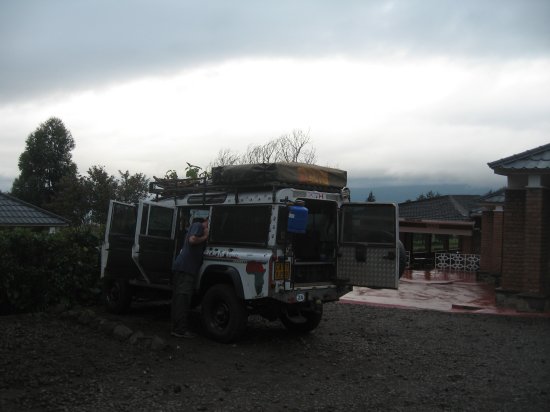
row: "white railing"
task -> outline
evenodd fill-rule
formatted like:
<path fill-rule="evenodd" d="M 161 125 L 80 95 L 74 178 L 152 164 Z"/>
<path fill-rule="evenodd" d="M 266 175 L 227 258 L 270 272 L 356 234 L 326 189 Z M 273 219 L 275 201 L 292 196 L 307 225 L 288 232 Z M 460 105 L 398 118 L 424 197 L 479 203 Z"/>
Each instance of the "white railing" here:
<path fill-rule="evenodd" d="M 480 255 L 476 254 L 445 253 L 435 253 L 435 268 L 443 270 L 451 270 L 473 272 L 479 270 L 480 262 Z"/>

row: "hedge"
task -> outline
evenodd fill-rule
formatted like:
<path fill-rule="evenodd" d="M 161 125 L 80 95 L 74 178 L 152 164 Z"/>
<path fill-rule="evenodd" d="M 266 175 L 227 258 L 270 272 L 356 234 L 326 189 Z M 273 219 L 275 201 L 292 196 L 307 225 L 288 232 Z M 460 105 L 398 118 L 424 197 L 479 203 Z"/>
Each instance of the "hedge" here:
<path fill-rule="evenodd" d="M 23 312 L 38 311 L 59 303 L 73 304 L 87 302 L 99 296 L 100 249 L 100 238 L 88 227 L 64 229 L 53 234 L 25 229 L 4 230 L 0 231 L 0 314 Z"/>

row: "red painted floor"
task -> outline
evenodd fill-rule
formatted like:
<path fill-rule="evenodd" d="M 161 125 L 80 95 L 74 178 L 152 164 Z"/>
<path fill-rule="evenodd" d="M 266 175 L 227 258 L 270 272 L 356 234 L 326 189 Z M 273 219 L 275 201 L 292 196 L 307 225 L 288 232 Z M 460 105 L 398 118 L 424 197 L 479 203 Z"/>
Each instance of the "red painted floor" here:
<path fill-rule="evenodd" d="M 477 282 L 475 273 L 467 272 L 457 272 L 434 270 L 429 271 L 413 270 L 406 270 L 400 281 L 398 290 L 388 289 L 372 289 L 364 287 L 354 287 L 353 291 L 342 297 L 340 301 L 344 303 L 363 304 L 379 306 L 416 309 L 439 310 L 438 311 L 519 316 L 535 316 L 550 317 L 550 313 L 531 313 L 519 312 L 514 309 L 496 307 L 494 286 L 490 284 Z"/>

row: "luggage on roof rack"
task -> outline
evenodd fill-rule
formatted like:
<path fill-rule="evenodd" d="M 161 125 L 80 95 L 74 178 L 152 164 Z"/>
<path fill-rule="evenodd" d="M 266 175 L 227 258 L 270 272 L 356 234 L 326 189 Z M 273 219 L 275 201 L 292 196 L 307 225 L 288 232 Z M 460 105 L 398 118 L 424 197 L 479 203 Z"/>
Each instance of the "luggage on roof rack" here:
<path fill-rule="evenodd" d="M 333 192 L 338 192 L 347 185 L 347 171 L 303 163 L 263 163 L 212 167 L 212 178 L 184 179 L 161 179 L 154 177 L 154 181 L 149 183 L 149 192 L 154 193 L 163 197 L 175 196 L 179 194 L 201 191 L 218 191 L 252 189 L 271 187 L 291 187 Z"/>
<path fill-rule="evenodd" d="M 274 185 L 278 186 L 282 184 L 306 186 L 327 187 L 342 189 L 347 183 L 347 172 L 342 170 L 302 163 L 264 163 L 262 164 L 253 164 L 222 166 L 212 168 L 212 183 L 215 185 L 247 186 L 254 185 Z"/>

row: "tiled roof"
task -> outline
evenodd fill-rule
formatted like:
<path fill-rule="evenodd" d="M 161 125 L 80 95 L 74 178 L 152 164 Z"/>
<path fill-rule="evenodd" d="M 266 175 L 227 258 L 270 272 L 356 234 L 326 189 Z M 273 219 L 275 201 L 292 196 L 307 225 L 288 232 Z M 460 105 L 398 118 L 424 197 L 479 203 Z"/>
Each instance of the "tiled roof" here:
<path fill-rule="evenodd" d="M 550 173 L 550 143 L 542 146 L 492 162 L 487 165 L 498 174 L 508 174 L 516 172 L 537 171 L 537 172 Z"/>
<path fill-rule="evenodd" d="M 483 196 L 479 199 L 479 203 L 484 204 L 503 204 L 505 200 L 505 189 L 503 188 L 496 191 Z"/>
<path fill-rule="evenodd" d="M 463 221 L 471 221 L 470 212 L 478 208 L 480 195 L 447 195 L 433 198 L 401 203 L 399 205 L 399 217 L 406 219 L 432 220 Z"/>
<path fill-rule="evenodd" d="M 0 226 L 15 226 L 19 227 L 40 226 L 45 226 L 49 227 L 56 226 L 67 226 L 69 221 L 53 213 L 49 212 L 34 205 L 27 203 L 9 195 L 0 192 Z"/>

